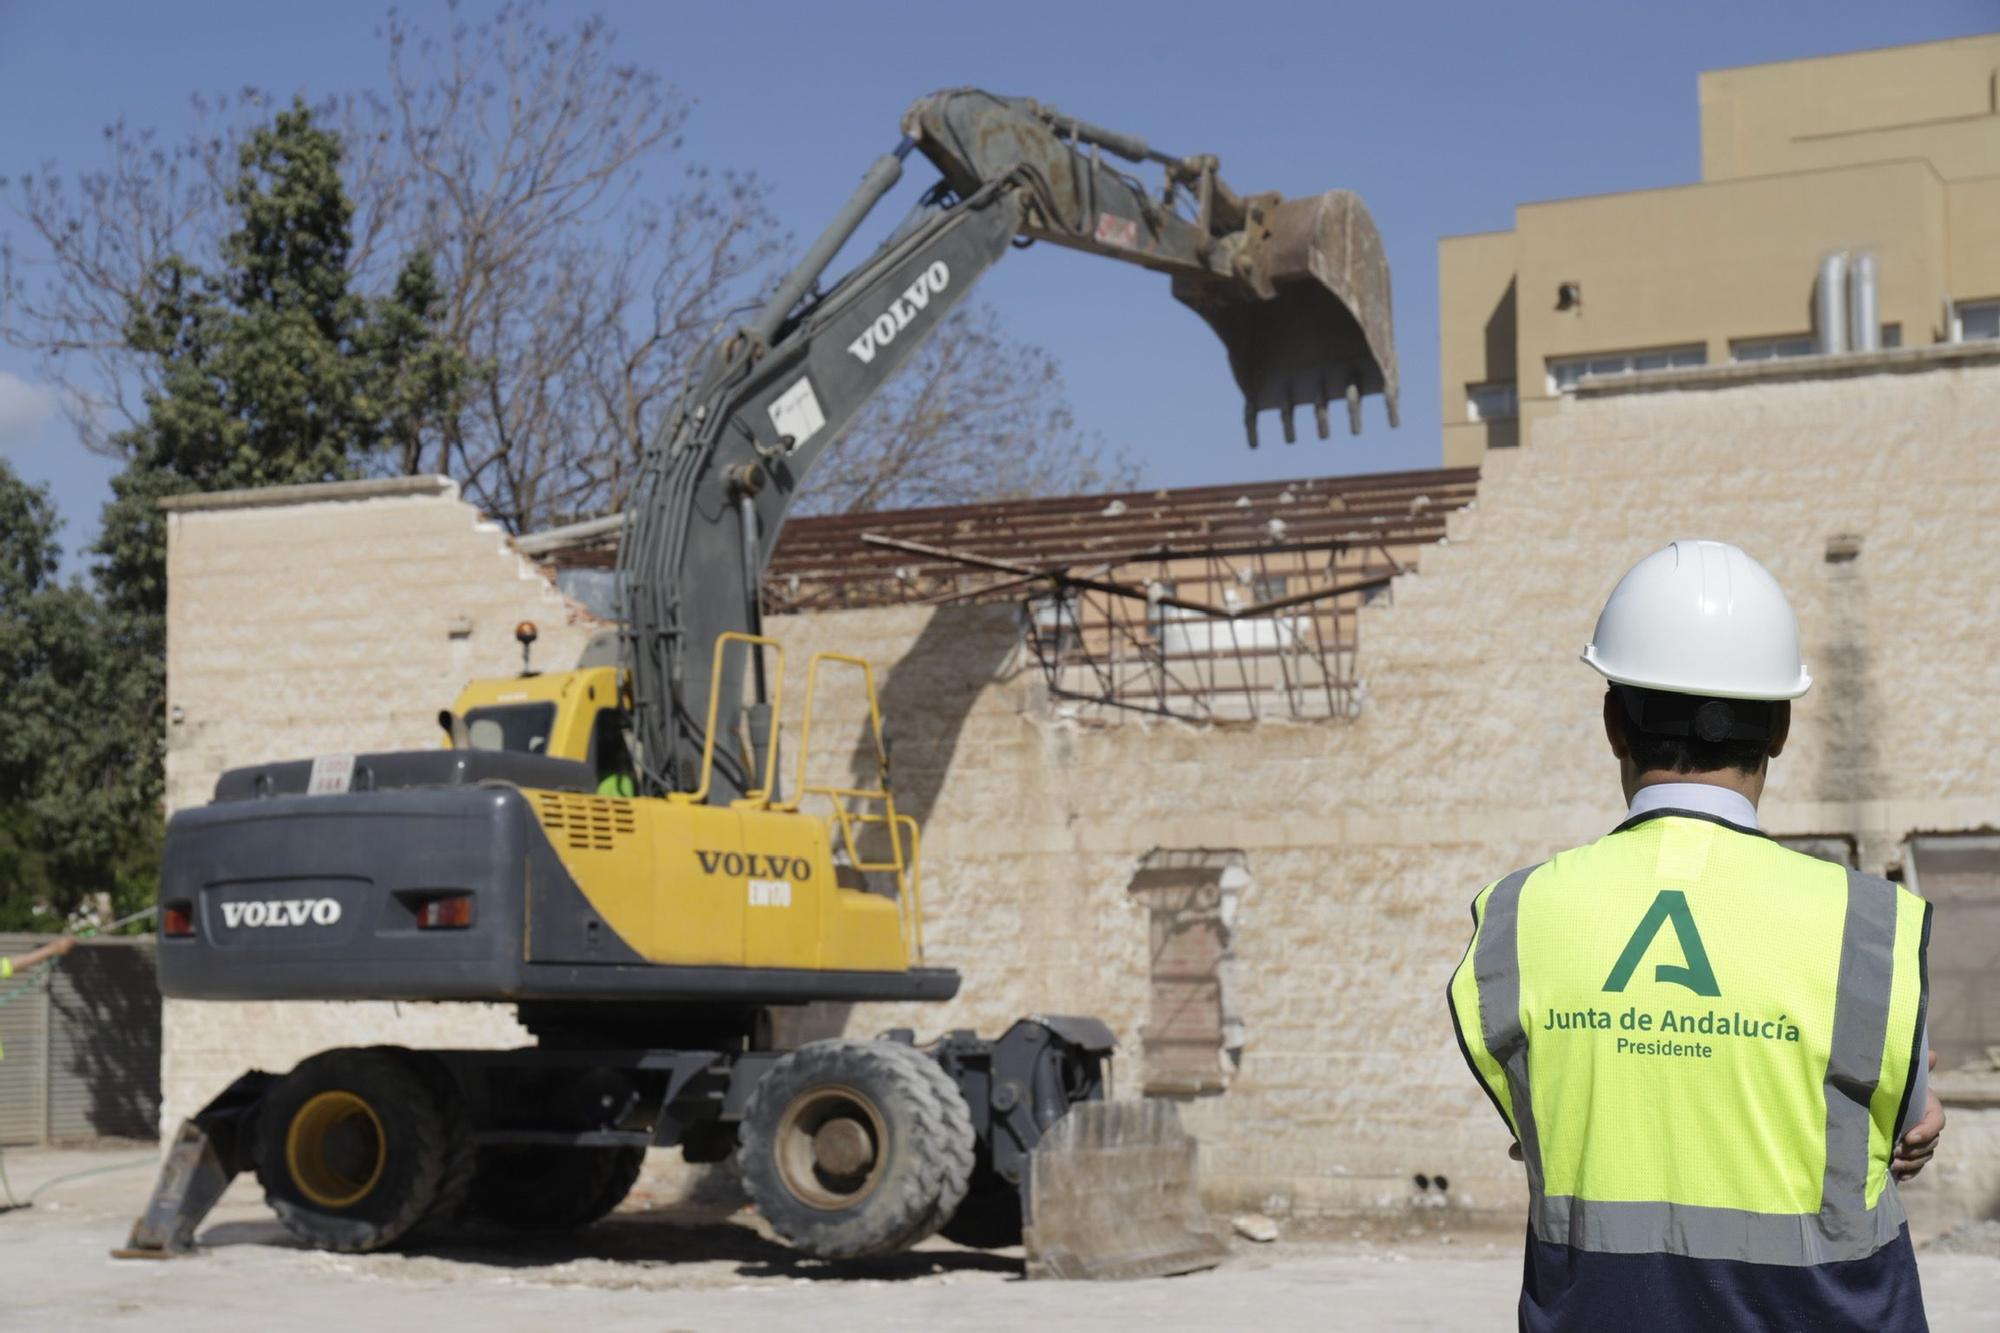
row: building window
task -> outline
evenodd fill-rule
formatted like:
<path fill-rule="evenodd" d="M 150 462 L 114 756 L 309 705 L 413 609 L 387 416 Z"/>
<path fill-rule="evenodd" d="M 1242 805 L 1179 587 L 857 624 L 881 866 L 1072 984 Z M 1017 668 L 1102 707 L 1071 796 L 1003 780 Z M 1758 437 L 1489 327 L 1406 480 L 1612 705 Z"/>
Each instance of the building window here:
<path fill-rule="evenodd" d="M 1706 364 L 1706 350 L 1703 344 L 1690 344 L 1675 347 L 1604 353 L 1573 357 L 1552 358 L 1547 362 L 1550 393 L 1568 392 L 1585 379 L 1605 378 L 1663 370 L 1702 366 Z"/>
<path fill-rule="evenodd" d="M 1955 312 L 1958 341 L 1988 340 L 2000 338 L 2000 299 L 1957 304 Z"/>
<path fill-rule="evenodd" d="M 1811 334 L 1791 335 L 1731 340 L 1730 357 L 1732 362 L 1756 362 L 1813 355 L 1817 353 L 1816 341 Z"/>
<path fill-rule="evenodd" d="M 1143 1090 L 1147 1095 L 1194 1096 L 1224 1092 L 1246 1045 L 1244 1024 L 1236 1005 L 1232 940 L 1241 896 L 1251 881 L 1242 852 L 1199 849 L 1158 849 L 1145 856 L 1129 890 L 1146 911 L 1149 964 L 1149 1001 L 1142 1037 L 1144 1068 Z"/>
<path fill-rule="evenodd" d="M 1518 417 L 1518 395 L 1515 381 L 1479 384 L 1467 384 L 1466 389 L 1467 419 L 1472 422 L 1488 422 L 1514 419 Z"/>
<path fill-rule="evenodd" d="M 1881 349 L 1895 349 L 1902 346 L 1902 331 L 1900 323 L 1888 323 L 1881 326 L 1880 345 Z"/>
<path fill-rule="evenodd" d="M 2000 1042 L 2000 970 L 1992 962 L 2000 953 L 2000 836 L 1989 834 L 1932 834 L 1911 836 L 1906 847 L 1906 885 L 1935 905 L 1928 957 L 1931 988 L 1928 1023 L 1939 1073 L 1969 1065 L 1984 1065 Z"/>

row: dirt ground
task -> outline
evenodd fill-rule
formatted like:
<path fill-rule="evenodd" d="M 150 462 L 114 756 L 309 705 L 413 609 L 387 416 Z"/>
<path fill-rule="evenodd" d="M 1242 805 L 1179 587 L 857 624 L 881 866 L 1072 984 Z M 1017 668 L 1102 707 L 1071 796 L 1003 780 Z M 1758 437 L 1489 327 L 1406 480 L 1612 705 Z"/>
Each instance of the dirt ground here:
<path fill-rule="evenodd" d="M 433 1242 L 401 1253 L 353 1257 L 302 1250 L 289 1240 L 249 1181 L 238 1181 L 201 1231 L 202 1254 L 170 1263 L 112 1260 L 154 1181 L 150 1144 L 116 1151 L 11 1150 L 1 1160 L 16 1198 L 73 1172 L 112 1168 L 42 1189 L 32 1207 L 0 1213 L 0 1326 L 203 1333 L 240 1329 L 479 1329 L 483 1333 L 589 1327 L 593 1332 L 847 1327 L 893 1330 L 1338 1328 L 1511 1329 L 1520 1268 L 1515 1236 L 1446 1230 L 1434 1215 L 1410 1225 L 1254 1246 L 1247 1243 L 1219 1270 L 1185 1277 L 1093 1286 L 1025 1282 L 1018 1251 L 986 1254 L 937 1242 L 889 1262 L 831 1265 L 802 1259 L 766 1236 L 729 1198 L 692 1205 L 650 1172 L 625 1208 L 596 1227 L 557 1239 L 496 1236 Z M 1984 1243 L 1925 1251 L 1922 1272 L 1932 1326 L 1941 1332 L 2000 1327 L 2000 1258 Z"/>

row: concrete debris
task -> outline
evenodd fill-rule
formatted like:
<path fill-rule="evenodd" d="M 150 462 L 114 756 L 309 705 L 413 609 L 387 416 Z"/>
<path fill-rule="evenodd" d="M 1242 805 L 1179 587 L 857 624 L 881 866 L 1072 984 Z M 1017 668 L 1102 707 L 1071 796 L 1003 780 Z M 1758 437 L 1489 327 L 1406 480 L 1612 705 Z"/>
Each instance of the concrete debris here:
<path fill-rule="evenodd" d="M 1260 1213 L 1247 1213 L 1236 1216 L 1231 1223 L 1237 1235 L 1256 1243 L 1269 1243 L 1279 1239 L 1279 1228 L 1271 1218 Z"/>

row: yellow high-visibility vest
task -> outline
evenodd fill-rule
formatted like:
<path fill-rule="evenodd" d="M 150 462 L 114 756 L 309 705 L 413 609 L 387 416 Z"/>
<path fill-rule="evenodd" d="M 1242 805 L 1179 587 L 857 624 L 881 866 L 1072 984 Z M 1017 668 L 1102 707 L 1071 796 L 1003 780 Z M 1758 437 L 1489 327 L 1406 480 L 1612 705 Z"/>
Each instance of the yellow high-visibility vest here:
<path fill-rule="evenodd" d="M 1802 1267 L 1868 1257 L 1896 1238 L 1905 1218 L 1888 1167 L 1912 1082 L 1924 1021 L 1929 904 L 1896 885 L 1791 851 L 1757 834 L 1687 814 L 1639 818 L 1606 838 L 1490 884 L 1474 900 L 1475 936 L 1450 985 L 1450 1004 L 1466 1059 L 1524 1150 L 1534 1238 L 1586 1252 L 1671 1255 Z"/>

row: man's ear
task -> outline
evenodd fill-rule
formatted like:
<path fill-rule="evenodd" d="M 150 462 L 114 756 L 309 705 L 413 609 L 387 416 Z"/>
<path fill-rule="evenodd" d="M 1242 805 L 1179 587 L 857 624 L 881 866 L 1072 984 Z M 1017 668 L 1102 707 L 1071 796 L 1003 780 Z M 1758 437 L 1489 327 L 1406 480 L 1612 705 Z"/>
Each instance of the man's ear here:
<path fill-rule="evenodd" d="M 1613 756 L 1621 761 L 1629 758 L 1629 748 L 1625 739 L 1623 708 L 1613 689 L 1607 688 L 1603 702 L 1602 717 L 1606 738 Z"/>
<path fill-rule="evenodd" d="M 1788 740 L 1791 711 L 1790 701 L 1777 701 L 1773 709 L 1771 733 L 1766 750 L 1767 759 L 1779 756 Z"/>

